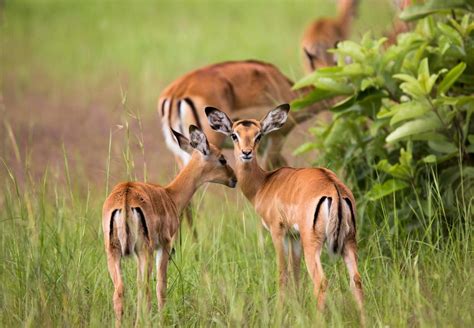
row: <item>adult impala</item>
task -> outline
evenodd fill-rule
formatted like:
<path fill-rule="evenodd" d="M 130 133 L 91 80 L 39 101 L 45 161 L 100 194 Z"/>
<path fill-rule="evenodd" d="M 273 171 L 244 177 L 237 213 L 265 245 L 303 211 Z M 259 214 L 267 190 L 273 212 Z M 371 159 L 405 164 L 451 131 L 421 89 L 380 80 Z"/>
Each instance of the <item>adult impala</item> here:
<path fill-rule="evenodd" d="M 314 21 L 305 29 L 301 43 L 301 47 L 303 55 L 303 61 L 305 70 L 308 74 L 319 68 L 335 65 L 336 61 L 333 54 L 328 52 L 327 49 L 335 48 L 338 42 L 349 38 L 353 20 L 355 16 L 359 0 L 338 0 L 337 18 L 321 18 Z"/>
<path fill-rule="evenodd" d="M 302 245 L 307 268 L 314 284 L 314 293 L 318 300 L 318 308 L 322 310 L 324 306 L 326 283 L 320 257 L 323 244 L 326 240 L 331 253 L 342 255 L 349 272 L 352 290 L 361 312 L 363 307 L 363 294 L 361 281 L 357 266 L 356 224 L 355 217 L 355 201 L 351 191 L 336 176 L 332 171 L 324 168 L 297 168 L 284 167 L 270 172 L 261 168 L 257 162 L 255 154 L 263 136 L 282 127 L 287 119 L 290 105 L 284 104 L 271 111 L 260 121 L 252 119 L 233 121 L 223 112 L 210 106 L 205 109 L 210 125 L 213 129 L 232 138 L 234 145 L 234 154 L 236 161 L 236 172 L 240 188 L 247 199 L 251 202 L 262 219 L 262 224 L 270 232 L 276 252 L 279 272 L 279 282 L 282 290 L 288 279 L 287 250 L 284 245 L 291 241 L 291 255 L 292 269 L 297 286 Z"/>
<path fill-rule="evenodd" d="M 109 272 L 115 288 L 113 300 L 116 317 L 116 326 L 120 326 L 121 317 L 123 312 L 122 300 L 124 291 L 120 265 L 122 257 L 134 254 L 138 261 L 137 275 L 138 289 L 137 308 L 141 303 L 141 285 L 145 286 L 148 305 L 150 308 L 149 278 L 153 268 L 152 258 L 155 250 L 157 251 L 156 259 L 157 279 L 156 291 L 159 309 L 164 306 L 166 295 L 166 278 L 168 262 L 173 240 L 179 225 L 179 215 L 187 205 L 197 188 L 205 182 L 211 182 L 223 184 L 233 188 L 236 183 L 235 173 L 228 165 L 225 158 L 217 147 L 208 143 L 206 136 L 200 129 L 194 126 L 189 127 L 190 141 L 178 132 L 173 132 L 181 148 L 191 155 L 187 164 L 170 184 L 165 187 L 155 184 L 136 182 L 127 182 L 118 184 L 107 198 L 103 206 L 102 221 L 105 245 Z M 137 317 L 141 311 L 137 310 Z"/>

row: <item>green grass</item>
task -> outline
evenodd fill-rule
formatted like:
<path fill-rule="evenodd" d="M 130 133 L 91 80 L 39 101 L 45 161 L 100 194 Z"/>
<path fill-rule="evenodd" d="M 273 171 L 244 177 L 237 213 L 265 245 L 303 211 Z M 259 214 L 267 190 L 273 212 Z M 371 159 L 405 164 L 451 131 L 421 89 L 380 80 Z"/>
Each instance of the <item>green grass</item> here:
<path fill-rule="evenodd" d="M 323 255 L 323 264 L 330 283 L 327 312 L 322 316 L 316 312 L 311 283 L 303 265 L 303 283 L 296 297 L 291 294 L 283 305 L 278 302 L 275 255 L 270 237 L 246 201 L 229 189 L 220 186 L 213 189 L 221 194 L 199 192 L 195 197 L 199 243 L 192 242 L 188 228 L 183 225 L 181 238 L 176 243 L 176 252 L 169 270 L 168 302 L 165 312 L 159 315 L 154 298 L 151 321 L 156 325 L 203 326 L 315 326 L 357 326 L 357 310 L 349 290 L 346 270 L 340 258 L 335 261 Z M 100 212 L 103 190 L 99 189 L 83 195 L 58 184 L 48 175 L 40 183 L 19 188 L 12 177 L 6 180 L 3 189 L 0 238 L 0 326 L 99 326 L 113 322 L 112 297 L 113 287 L 107 272 L 100 225 Z M 367 313 L 369 326 L 388 326 L 395 327 L 472 326 L 473 276 L 472 222 L 468 220 L 444 233 L 440 232 L 425 238 L 396 229 L 387 215 L 380 217 L 365 217 L 363 231 L 360 235 L 360 270 L 365 288 Z M 126 295 L 125 323 L 133 324 L 135 305 L 135 260 L 124 261 Z M 473 216 L 468 208 L 460 207 L 460 215 Z M 443 216 L 434 216 L 428 224 L 443 220 Z"/>
<path fill-rule="evenodd" d="M 273 62 L 292 79 L 301 77 L 298 43 L 304 26 L 316 16 L 333 14 L 333 1 L 196 1 L 136 2 L 88 1 L 6 1 L 1 20 L 2 72 L 0 111 L 12 116 L 23 99 L 32 105 L 32 132 L 40 121 L 44 130 L 27 136 L 33 145 L 41 141 L 48 128 L 65 122 L 67 115 L 48 117 L 49 105 L 68 108 L 70 102 L 80 101 L 77 111 L 90 109 L 89 100 L 102 97 L 109 115 L 115 114 L 125 92 L 128 96 L 123 107 L 143 112 L 143 121 L 151 121 L 157 96 L 162 88 L 173 79 L 193 68 L 219 60 L 255 58 Z M 138 147 L 133 126 L 130 139 L 117 133 L 113 134 L 110 155 L 106 136 L 103 149 L 88 129 L 78 142 L 89 143 L 100 154 L 92 160 L 103 170 L 99 181 L 87 178 L 90 167 L 70 155 L 80 151 L 72 141 L 64 146 L 64 158 L 38 159 L 28 143 L 15 140 L 20 126 L 13 125 L 11 134 L 5 133 L 8 121 L 2 119 L 0 131 L 2 163 L 0 169 L 0 326 L 110 326 L 113 322 L 112 296 L 113 287 L 107 271 L 101 228 L 101 208 L 107 188 L 125 178 L 138 176 L 161 177 L 158 182 L 165 183 L 170 177 L 163 177 L 164 166 L 143 168 L 138 159 L 144 150 Z M 158 314 L 154 298 L 151 319 L 153 326 L 358 326 L 358 316 L 349 288 L 346 270 L 341 260 L 331 260 L 325 253 L 323 263 L 329 282 L 327 311 L 323 316 L 316 311 L 310 279 L 302 262 L 302 287 L 296 295 L 289 295 L 284 305 L 278 303 L 275 256 L 270 236 L 261 226 L 260 220 L 238 190 L 231 190 L 219 186 L 201 190 L 195 198 L 199 242 L 192 242 L 188 228 L 184 224 L 169 271 L 168 303 L 164 312 Z M 451 228 L 445 228 L 441 197 L 434 190 L 426 201 L 436 207 L 431 218 L 420 217 L 420 222 L 430 233 L 423 235 L 408 230 L 397 218 L 404 214 L 390 212 L 391 203 L 405 200 L 393 198 L 378 204 L 384 211 L 372 211 L 372 204 L 359 207 L 360 270 L 365 288 L 368 325 L 384 327 L 457 327 L 473 325 L 472 313 L 474 276 L 472 213 L 472 200 L 460 204 Z M 369 28 L 378 34 L 389 25 L 391 18 L 387 3 L 377 0 L 364 0 L 353 36 L 357 38 Z M 126 293 L 124 326 L 132 326 L 135 313 L 135 262 L 129 259 L 124 264 Z M 147 158 L 161 156 L 167 150 L 146 148 Z M 38 178 L 30 173 L 39 164 L 49 168 Z M 99 116 L 107 132 L 116 122 Z M 63 153 L 60 140 L 49 147 Z M 144 131 L 161 139 L 156 128 Z M 363 194 L 358 194 L 358 203 L 368 204 Z M 78 159 L 89 156 L 83 149 Z"/>

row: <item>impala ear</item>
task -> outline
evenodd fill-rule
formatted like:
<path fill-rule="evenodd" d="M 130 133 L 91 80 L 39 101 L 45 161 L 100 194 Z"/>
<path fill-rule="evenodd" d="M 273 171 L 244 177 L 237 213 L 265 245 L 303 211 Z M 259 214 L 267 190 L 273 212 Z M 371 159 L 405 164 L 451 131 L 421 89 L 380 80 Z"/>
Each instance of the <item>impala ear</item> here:
<path fill-rule="evenodd" d="M 206 107 L 205 110 L 206 115 L 208 119 L 210 125 L 212 129 L 222 133 L 226 135 L 230 135 L 232 131 L 232 120 L 223 112 L 216 108 L 212 107 Z"/>
<path fill-rule="evenodd" d="M 288 104 L 282 104 L 277 107 L 271 111 L 262 119 L 260 123 L 262 127 L 260 132 L 263 134 L 268 134 L 268 133 L 281 128 L 287 120 L 290 107 Z"/>
<path fill-rule="evenodd" d="M 190 146 L 195 149 L 201 152 L 204 156 L 208 156 L 210 153 L 210 149 L 208 141 L 206 136 L 201 129 L 193 125 L 189 125 L 190 142 Z"/>
<path fill-rule="evenodd" d="M 189 140 L 183 135 L 176 131 L 172 129 L 171 130 L 173 134 L 177 140 L 179 147 L 183 150 L 188 153 L 192 153 L 193 149 L 190 144 Z"/>

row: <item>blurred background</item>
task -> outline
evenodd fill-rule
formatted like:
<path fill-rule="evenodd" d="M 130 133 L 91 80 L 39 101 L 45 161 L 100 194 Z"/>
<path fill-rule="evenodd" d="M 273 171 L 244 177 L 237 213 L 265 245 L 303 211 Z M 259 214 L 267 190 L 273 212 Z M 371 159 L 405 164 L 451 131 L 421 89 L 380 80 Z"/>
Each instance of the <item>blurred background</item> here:
<path fill-rule="evenodd" d="M 104 180 L 110 133 L 112 134 L 111 181 L 115 182 L 126 178 L 123 157 L 127 120 L 129 125 L 130 147 L 135 166 L 141 168 L 145 159 L 150 180 L 164 182 L 175 172 L 173 158 L 164 145 L 156 108 L 158 96 L 164 87 L 175 79 L 195 68 L 225 60 L 256 59 L 273 63 L 286 75 L 296 81 L 303 76 L 299 43 L 305 26 L 318 17 L 335 15 L 337 2 L 332 0 L 308 1 L 94 1 L 27 1 L 6 1 L 2 6 L 2 62 L 0 110 L 2 119 L 0 156 L 20 175 L 24 174 L 23 165 L 27 158 L 30 173 L 37 178 L 42 176 L 46 167 L 60 178 L 64 163 L 63 145 L 68 158 L 71 172 L 81 175 L 81 181 L 102 184 Z M 351 37 L 358 40 L 366 30 L 371 30 L 377 36 L 390 29 L 394 15 L 390 0 L 363 0 L 361 4 Z M 303 125 L 293 131 L 286 149 L 292 148 L 292 139 L 298 138 L 298 144 L 305 139 L 307 126 Z M 143 179 L 142 170 L 138 170 L 136 178 Z M 291 164 L 295 164 L 287 150 L 286 155 Z M 138 128 L 138 115 L 142 121 L 142 129 Z M 309 164 L 300 158 L 299 165 Z"/>

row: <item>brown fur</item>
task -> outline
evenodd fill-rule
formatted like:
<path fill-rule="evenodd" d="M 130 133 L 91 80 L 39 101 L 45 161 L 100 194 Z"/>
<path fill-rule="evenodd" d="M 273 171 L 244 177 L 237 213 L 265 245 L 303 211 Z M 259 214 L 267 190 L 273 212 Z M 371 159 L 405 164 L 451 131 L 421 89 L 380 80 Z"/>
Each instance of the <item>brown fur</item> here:
<path fill-rule="evenodd" d="M 173 241 L 179 226 L 179 215 L 185 209 L 196 189 L 205 182 L 213 182 L 227 185 L 231 187 L 235 186 L 235 175 L 232 169 L 226 164 L 222 164 L 224 159 L 220 151 L 217 147 L 208 144 L 204 137 L 199 145 L 192 146 L 197 149 L 204 148 L 209 153 L 205 156 L 198 150 L 193 151 L 189 162 L 172 182 L 165 187 L 155 184 L 136 182 L 126 182 L 116 185 L 103 204 L 102 223 L 109 270 L 115 289 L 113 299 L 116 316 L 116 326 L 120 326 L 121 317 L 123 312 L 122 300 L 124 291 L 121 273 L 120 263 L 122 257 L 134 253 L 138 258 L 137 278 L 139 293 L 137 297 L 137 318 L 139 317 L 142 299 L 142 290 L 145 286 L 147 304 L 150 309 L 150 295 L 148 283 L 153 267 L 153 254 L 156 249 L 161 253 L 160 260 L 157 266 L 157 283 L 156 290 L 159 308 L 163 308 L 166 297 L 166 272 Z M 134 208 L 139 208 L 144 216 L 145 228 L 134 212 Z M 189 141 L 181 135 L 180 146 L 190 151 Z M 120 210 L 122 214 L 112 215 Z"/>
<path fill-rule="evenodd" d="M 309 92 L 311 88 L 295 91 L 291 89 L 293 82 L 272 65 L 261 61 L 249 60 L 245 61 L 230 61 L 206 66 L 195 70 L 177 79 L 166 88 L 160 96 L 158 104 L 158 111 L 160 115 L 163 133 L 168 147 L 175 155 L 175 159 L 181 168 L 185 163 L 182 155 L 171 135 L 170 128 L 184 133 L 189 125 L 193 124 L 201 127 L 211 142 L 219 147 L 224 147 L 224 137 L 211 129 L 206 123 L 207 119 L 204 112 L 205 106 L 212 106 L 220 108 L 234 119 L 260 116 L 268 107 L 284 102 L 290 102 Z M 328 100 L 314 104 L 296 113 L 291 113 L 290 120 L 283 130 L 269 136 L 267 146 L 263 152 L 263 163 L 265 168 L 275 168 L 285 165 L 286 161 L 281 154 L 286 135 L 292 130 L 295 125 L 313 117 L 318 113 L 331 107 L 335 100 Z M 194 232 L 192 211 L 187 209 L 186 213 L 187 221 Z M 187 100 L 184 112 L 180 116 L 178 105 Z"/>
<path fill-rule="evenodd" d="M 348 39 L 350 35 L 351 24 L 356 13 L 356 9 L 358 4 L 358 0 L 338 0 L 338 15 L 334 18 L 323 18 L 316 20 L 309 25 L 304 32 L 301 43 L 301 47 L 303 56 L 303 61 L 305 70 L 308 74 L 319 68 L 333 66 L 335 62 L 333 54 L 326 50 L 336 47 L 337 42 Z"/>
<path fill-rule="evenodd" d="M 176 80 L 165 89 L 160 96 L 158 107 L 166 139 L 169 128 L 184 132 L 190 124 L 200 125 L 210 141 L 219 147 L 223 147 L 223 136 L 210 129 L 206 122 L 204 110 L 206 106 L 218 107 L 234 119 L 243 119 L 262 115 L 266 108 L 284 102 L 290 102 L 300 97 L 310 90 L 296 91 L 291 90 L 293 82 L 272 65 L 261 61 L 250 60 L 246 61 L 230 61 L 206 66 L 193 71 Z M 263 158 L 264 165 L 269 168 L 283 166 L 286 162 L 280 153 L 283 145 L 284 136 L 289 133 L 296 123 L 299 123 L 330 107 L 333 103 L 323 101 L 297 113 L 292 113 L 289 122 L 283 130 L 269 137 L 269 146 L 265 151 Z M 198 118 L 197 122 L 190 110 L 185 111 L 183 119 L 179 117 L 178 102 L 186 98 L 190 99 L 195 106 Z M 183 164 L 180 158 L 176 155 L 179 165 Z"/>
<path fill-rule="evenodd" d="M 253 124 L 243 124 L 239 121 L 234 122 L 218 113 L 217 109 L 206 109 L 210 125 L 222 133 L 230 135 L 234 141 L 234 155 L 236 159 L 236 171 L 240 188 L 260 216 L 265 227 L 270 231 L 277 255 L 280 287 L 286 286 L 290 267 L 286 260 L 285 240 L 290 240 L 292 247 L 290 261 L 296 285 L 298 285 L 300 253 L 296 249 L 302 246 L 308 271 L 314 283 L 314 293 L 318 299 L 318 308 L 323 310 L 326 284 L 320 258 L 322 247 L 327 238 L 330 245 L 333 239 L 341 246 L 338 252 L 342 254 L 350 273 L 352 290 L 362 312 L 363 293 L 357 266 L 357 250 L 355 222 L 351 216 L 350 208 L 346 204 L 345 197 L 349 200 L 355 214 L 355 200 L 349 188 L 342 183 L 332 171 L 324 168 L 298 168 L 285 167 L 272 171 L 263 170 L 257 162 L 255 154 L 258 147 L 259 137 L 281 127 L 285 121 L 289 106 L 282 105 L 272 111 L 262 121 L 250 120 Z M 316 205 L 322 197 L 330 197 L 332 201 L 331 205 L 326 204 L 314 219 Z M 299 229 L 298 234 L 301 239 L 301 246 L 299 238 L 295 238 L 295 227 Z M 325 211 L 330 206 L 329 213 Z M 224 129 L 219 127 L 225 125 Z"/>

